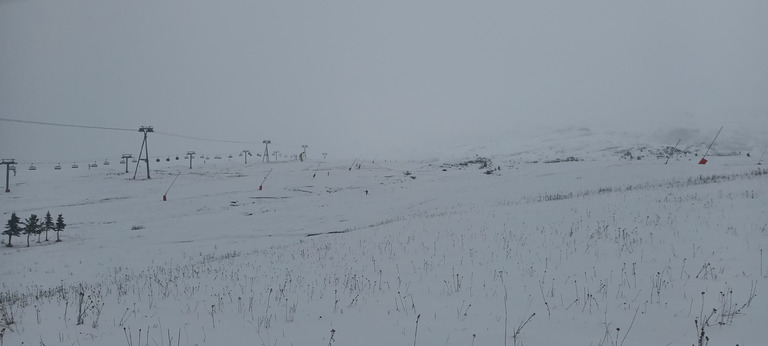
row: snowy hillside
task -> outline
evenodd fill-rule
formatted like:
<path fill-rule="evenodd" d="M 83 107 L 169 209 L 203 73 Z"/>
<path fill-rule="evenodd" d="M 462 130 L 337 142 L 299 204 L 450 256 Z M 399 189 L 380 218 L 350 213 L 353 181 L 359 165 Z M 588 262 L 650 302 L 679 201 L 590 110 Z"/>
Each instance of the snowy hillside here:
<path fill-rule="evenodd" d="M 7 193 L 0 195 L 0 212 L 5 223 L 14 211 L 21 217 L 63 214 L 68 225 L 60 243 L 13 238 L 13 248 L 0 247 L 4 345 L 519 345 L 700 345 L 756 345 L 768 340 L 768 299 L 768 173 L 755 155 L 720 149 L 707 165 L 697 165 L 703 146 L 682 147 L 667 165 L 665 155 L 675 143 L 651 144 L 617 136 L 579 141 L 572 138 L 511 148 L 502 144 L 465 148 L 440 160 L 390 161 L 383 158 L 337 161 L 247 163 L 234 159 L 195 161 L 191 170 L 187 161 L 152 162 L 152 179 L 131 180 L 122 165 L 55 169 L 43 165 L 33 172 L 20 165 Z"/>

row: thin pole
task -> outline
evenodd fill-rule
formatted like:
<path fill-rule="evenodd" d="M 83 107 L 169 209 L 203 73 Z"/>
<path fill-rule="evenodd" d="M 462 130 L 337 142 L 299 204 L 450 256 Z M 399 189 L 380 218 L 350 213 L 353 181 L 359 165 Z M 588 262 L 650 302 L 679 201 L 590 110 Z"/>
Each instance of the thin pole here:
<path fill-rule="evenodd" d="M 271 173 L 272 169 L 270 169 L 270 171 L 268 173 L 264 178 L 262 182 L 259 187 L 259 190 L 261 190 L 263 186 L 263 184 L 267 179 L 268 177 Z"/>
<path fill-rule="evenodd" d="M 717 133 L 715 137 L 709 146 L 707 150 L 703 156 L 702 155 L 702 159 L 705 158 L 713 145 L 715 141 L 719 135 L 723 128 L 722 125 L 720 129 Z"/>
<path fill-rule="evenodd" d="M 178 178 L 181 173 L 182 172 L 179 172 L 172 182 L 172 183 L 169 187 L 164 195 L 164 197 L 168 193 L 175 182 L 177 178 Z"/>
<path fill-rule="evenodd" d="M 679 139 L 677 143 L 673 149 L 672 153 L 670 155 L 669 154 L 665 163 L 665 165 L 668 164 L 668 163 L 670 159 L 674 154 L 676 151 L 678 146 L 681 141 L 681 139 Z"/>

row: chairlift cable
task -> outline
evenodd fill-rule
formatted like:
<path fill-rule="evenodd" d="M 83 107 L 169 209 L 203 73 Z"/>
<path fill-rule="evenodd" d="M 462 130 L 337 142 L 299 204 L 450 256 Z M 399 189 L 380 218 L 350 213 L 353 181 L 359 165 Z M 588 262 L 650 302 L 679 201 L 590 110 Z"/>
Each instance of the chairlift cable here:
<path fill-rule="evenodd" d="M 0 118 L 0 121 L 14 122 L 19 123 L 39 125 L 43 125 L 65 127 L 81 128 L 92 129 L 104 130 L 125 131 L 137 131 L 134 129 L 123 128 L 105 127 L 100 126 L 78 125 L 68 124 L 47 122 L 35 121 L 24 120 L 4 118 Z"/>
<path fill-rule="evenodd" d="M 107 127 L 103 126 L 82 125 L 76 124 L 70 124 L 50 122 L 14 119 L 0 117 L 0 121 L 19 123 L 25 124 L 38 125 L 55 126 L 62 127 L 79 128 L 99 130 L 121 131 L 134 132 L 137 130 L 133 128 Z M 154 131 L 155 134 L 167 136 L 201 141 L 225 143 L 242 144 L 260 144 L 263 142 L 251 141 L 243 141 L 220 139 L 191 136 L 168 132 L 160 131 Z M 275 145 L 283 147 L 289 147 L 289 145 L 275 143 Z"/>
<path fill-rule="evenodd" d="M 171 133 L 167 132 L 159 131 L 155 131 L 154 133 L 167 136 L 182 138 L 196 140 L 214 142 L 228 143 L 241 144 L 259 144 L 254 141 L 240 141 L 228 140 L 216 139 L 197 137 Z"/>

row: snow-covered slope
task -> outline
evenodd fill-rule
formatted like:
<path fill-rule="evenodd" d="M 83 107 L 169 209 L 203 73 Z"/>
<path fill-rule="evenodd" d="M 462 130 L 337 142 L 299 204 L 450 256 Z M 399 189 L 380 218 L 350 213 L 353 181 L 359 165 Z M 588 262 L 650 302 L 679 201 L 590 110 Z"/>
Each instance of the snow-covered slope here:
<path fill-rule="evenodd" d="M 11 180 L 11 192 L 0 195 L 0 211 L 6 221 L 14 211 L 21 217 L 63 214 L 68 225 L 60 243 L 13 238 L 14 247 L 0 249 L 2 290 L 0 297 L 8 326 L 3 338 L 8 345 L 29 344 L 64 345 L 491 345 L 696 345 L 703 330 L 711 344 L 755 345 L 766 340 L 768 265 L 768 175 L 754 155 L 723 150 L 706 165 L 698 165 L 701 145 L 686 147 L 666 164 L 662 152 L 673 143 L 644 141 L 619 135 L 605 136 L 571 130 L 527 145 L 493 144 L 458 149 L 438 160 L 390 161 L 380 158 L 346 162 L 303 162 L 245 163 L 225 159 L 196 162 L 191 170 L 185 162 L 153 162 L 152 180 L 132 180 L 121 165 L 93 168 L 20 170 Z M 161 199 L 178 174 L 165 202 Z"/>

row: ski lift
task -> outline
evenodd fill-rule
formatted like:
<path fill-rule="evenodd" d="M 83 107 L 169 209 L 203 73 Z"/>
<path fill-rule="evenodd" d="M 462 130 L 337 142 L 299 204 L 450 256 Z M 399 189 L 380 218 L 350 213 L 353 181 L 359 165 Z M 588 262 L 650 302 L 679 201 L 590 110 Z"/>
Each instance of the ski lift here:
<path fill-rule="evenodd" d="M 62 168 L 60 164 L 60 163 L 53 168 L 56 170 L 61 170 Z"/>
<path fill-rule="evenodd" d="M 242 157 L 243 155 L 242 151 L 241 154 L 240 152 L 238 156 Z"/>
<path fill-rule="evenodd" d="M 104 166 L 105 164 L 105 166 L 110 164 L 106 159 L 103 164 Z"/>
<path fill-rule="evenodd" d="M 158 158 L 156 158 L 156 162 L 160 162 L 160 159 Z"/>
<path fill-rule="evenodd" d="M 184 159 L 189 159 L 189 156 L 184 156 Z"/>
<path fill-rule="evenodd" d="M 215 156 L 214 159 L 218 159 L 216 160 L 221 159 L 223 158 L 220 156 Z"/>
<path fill-rule="evenodd" d="M 170 157 L 167 157 L 166 160 L 168 163 L 170 161 Z"/>
<path fill-rule="evenodd" d="M 205 157 L 206 160 L 210 160 L 210 157 Z"/>
<path fill-rule="evenodd" d="M 137 163 L 138 162 L 137 159 L 134 158 L 134 160 L 133 158 L 131 162 L 133 163 Z"/>
<path fill-rule="evenodd" d="M 228 156 L 229 160 L 230 159 L 234 157 L 231 155 Z"/>
<path fill-rule="evenodd" d="M 127 162 L 125 160 L 121 160 L 120 163 L 120 164 L 124 164 Z"/>
<path fill-rule="evenodd" d="M 98 167 L 97 163 L 95 161 L 94 163 L 90 165 L 90 166 L 94 168 Z"/>
<path fill-rule="evenodd" d="M 9 170 L 13 170 L 12 171 L 16 172 L 16 169 L 15 165 L 10 165 L 9 168 Z"/>
<path fill-rule="evenodd" d="M 179 156 L 177 156 L 176 155 L 175 160 L 179 160 Z"/>
<path fill-rule="evenodd" d="M 29 168 L 29 170 L 36 170 L 37 168 L 33 165 L 32 164 Z"/>
<path fill-rule="evenodd" d="M 74 164 L 70 167 L 74 169 L 79 168 L 79 166 L 77 164 L 73 163 Z"/>

